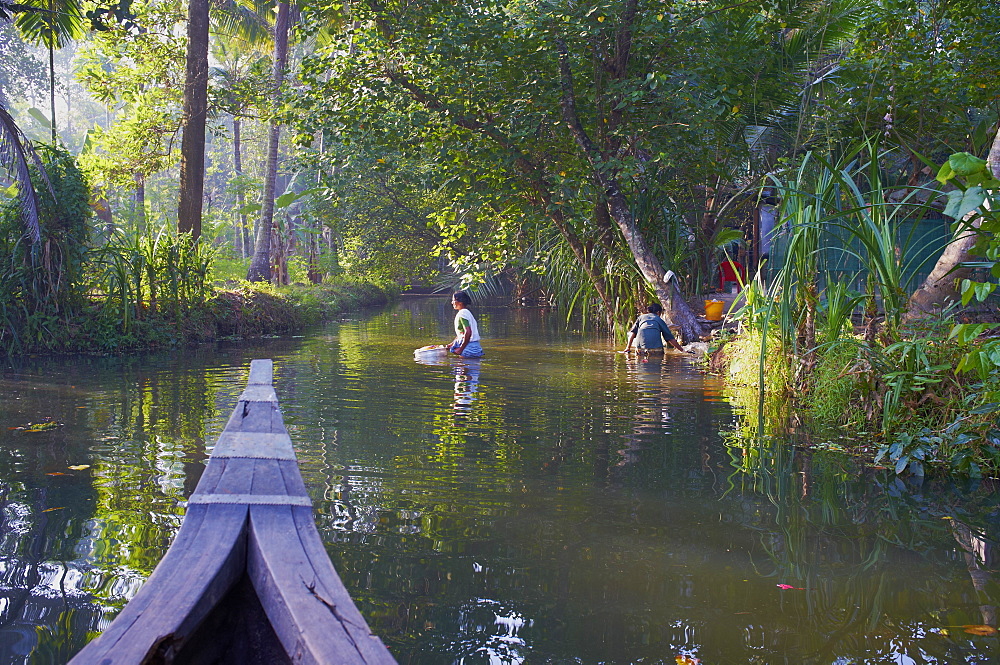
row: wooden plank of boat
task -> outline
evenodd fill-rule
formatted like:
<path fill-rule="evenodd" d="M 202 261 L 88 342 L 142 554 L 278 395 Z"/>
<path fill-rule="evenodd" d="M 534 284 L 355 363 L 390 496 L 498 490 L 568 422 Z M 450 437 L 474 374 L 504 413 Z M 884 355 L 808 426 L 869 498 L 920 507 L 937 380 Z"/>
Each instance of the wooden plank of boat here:
<path fill-rule="evenodd" d="M 253 360 L 248 383 L 190 500 L 184 522 L 169 550 L 144 585 L 110 625 L 71 660 L 69 665 L 93 665 L 237 663 L 244 665 L 291 663 L 354 665 L 396 663 L 384 645 L 369 629 L 327 556 L 313 519 L 311 506 L 280 411 L 272 381 L 273 367 L 271 360 Z"/>

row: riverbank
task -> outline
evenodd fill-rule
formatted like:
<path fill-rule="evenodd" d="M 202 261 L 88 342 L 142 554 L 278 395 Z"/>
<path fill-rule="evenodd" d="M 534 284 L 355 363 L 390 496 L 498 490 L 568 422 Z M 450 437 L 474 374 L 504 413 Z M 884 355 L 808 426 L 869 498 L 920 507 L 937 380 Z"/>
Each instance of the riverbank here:
<path fill-rule="evenodd" d="M 924 319 L 873 334 L 871 326 L 846 326 L 834 336 L 822 328 L 812 343 L 803 344 L 792 335 L 782 337 L 773 325 L 764 340 L 759 326 L 745 325 L 721 335 L 712 345 L 706 362 L 708 371 L 725 378 L 730 401 L 746 414 L 745 426 L 757 435 L 781 436 L 794 431 L 809 449 L 837 450 L 865 460 L 869 465 L 890 467 L 898 475 L 951 474 L 974 477 L 1000 477 L 1000 377 L 986 361 L 997 338 L 983 335 L 998 318 L 995 311 L 968 309 L 943 319 Z M 959 323 L 969 326 L 969 332 L 962 332 Z"/>
<path fill-rule="evenodd" d="M 225 339 L 258 337 L 291 333 L 335 317 L 344 312 L 385 305 L 395 294 L 375 284 L 352 280 L 340 279 L 317 285 L 293 285 L 282 287 L 246 282 L 231 282 L 213 287 L 203 302 L 177 307 L 153 307 L 147 304 L 127 319 L 109 311 L 103 300 L 92 300 L 72 315 L 54 320 L 44 329 L 47 334 L 21 340 L 16 355 L 40 353 L 103 353 L 146 350 L 174 347 Z"/>

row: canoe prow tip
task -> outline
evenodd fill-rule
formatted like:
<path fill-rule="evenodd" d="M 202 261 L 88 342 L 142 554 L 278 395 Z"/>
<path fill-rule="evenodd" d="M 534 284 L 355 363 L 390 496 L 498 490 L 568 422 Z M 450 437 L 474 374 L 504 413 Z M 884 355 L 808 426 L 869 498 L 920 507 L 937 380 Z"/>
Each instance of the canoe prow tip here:
<path fill-rule="evenodd" d="M 277 396 L 273 384 L 273 359 L 253 359 L 251 363 L 247 386 L 239 398 L 239 402 L 277 402 Z"/>
<path fill-rule="evenodd" d="M 273 385 L 273 359 L 255 359 L 251 361 L 248 385 Z"/>

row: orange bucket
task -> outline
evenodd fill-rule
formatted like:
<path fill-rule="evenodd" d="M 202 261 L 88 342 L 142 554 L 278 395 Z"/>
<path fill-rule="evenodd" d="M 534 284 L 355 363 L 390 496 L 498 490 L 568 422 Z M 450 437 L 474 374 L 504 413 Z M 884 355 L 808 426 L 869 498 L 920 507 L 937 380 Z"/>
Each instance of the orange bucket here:
<path fill-rule="evenodd" d="M 712 321 L 718 321 L 722 319 L 724 306 L 724 302 L 719 300 L 704 300 L 705 318 Z"/>

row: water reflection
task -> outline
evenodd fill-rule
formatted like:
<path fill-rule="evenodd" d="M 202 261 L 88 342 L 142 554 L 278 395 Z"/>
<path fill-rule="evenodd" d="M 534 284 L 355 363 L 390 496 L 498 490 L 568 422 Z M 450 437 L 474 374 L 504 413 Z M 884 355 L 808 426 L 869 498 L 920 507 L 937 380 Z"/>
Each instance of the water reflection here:
<path fill-rule="evenodd" d="M 991 542 L 983 530 L 974 528 L 958 519 L 951 518 L 952 533 L 956 541 L 964 552 L 964 558 L 974 588 L 981 602 L 979 608 L 982 618 L 982 625 L 997 627 L 997 603 L 1000 599 L 991 596 L 989 587 L 997 585 L 992 573 L 998 563 L 994 554 L 995 543 Z"/>
<path fill-rule="evenodd" d="M 458 414 L 467 414 L 471 412 L 471 407 L 476 398 L 479 387 L 479 378 L 483 359 L 476 358 L 468 359 L 448 353 L 437 353 L 431 352 L 415 353 L 414 360 L 417 364 L 439 367 L 447 367 L 454 380 L 453 400 L 454 412 Z"/>
<path fill-rule="evenodd" d="M 476 397 L 479 387 L 479 380 L 481 361 L 474 359 L 456 361 L 452 368 L 455 377 L 454 390 L 454 411 L 458 414 L 464 413 L 468 414 L 471 410 L 471 406 Z"/>
<path fill-rule="evenodd" d="M 502 603 L 492 599 L 478 598 L 467 603 L 461 608 L 459 623 L 462 629 L 461 650 L 456 663 L 488 663 L 492 665 L 519 665 L 526 662 L 528 653 L 527 641 L 518 634 L 525 628 L 530 628 L 532 621 L 526 618 L 517 611 L 504 607 Z"/>
<path fill-rule="evenodd" d="M 259 348 L 229 346 L 136 359 L 33 359 L 0 375 L 0 663 L 63 662 L 92 634 L 103 629 L 158 561 L 176 530 L 209 450 L 243 387 L 250 357 L 274 357 L 278 394 L 329 553 L 370 624 L 402 663 L 670 663 L 683 654 L 707 663 L 990 663 L 1000 658 L 996 637 L 967 634 L 963 626 L 993 625 L 998 601 L 994 554 L 1000 527 L 1000 496 L 994 483 L 905 482 L 838 456 L 806 453 L 789 441 L 741 436 L 740 417 L 719 397 L 721 386 L 680 356 L 645 363 L 616 354 L 610 342 L 565 330 L 559 314 L 480 308 L 476 314 L 491 342 L 489 359 L 425 365 L 413 362 L 413 340 L 447 338 L 450 313 L 443 298 L 333 324 L 301 340 L 272 340 Z M 6 429 L 50 416 L 63 427 L 33 434 Z"/>

